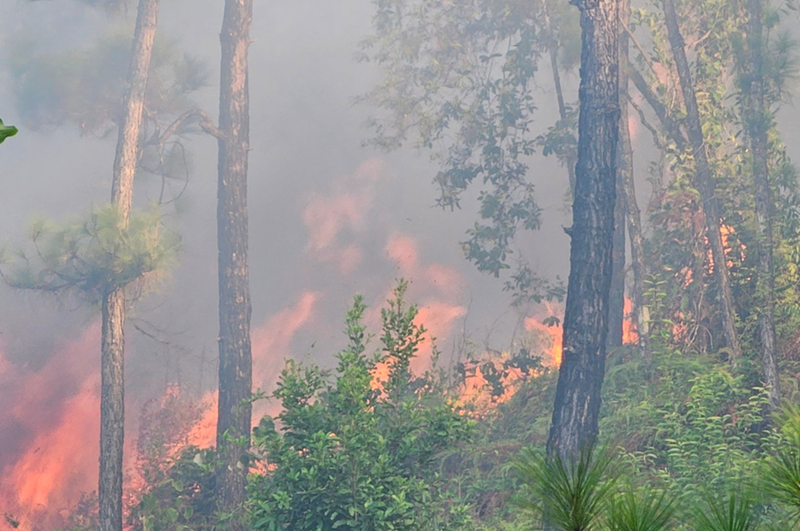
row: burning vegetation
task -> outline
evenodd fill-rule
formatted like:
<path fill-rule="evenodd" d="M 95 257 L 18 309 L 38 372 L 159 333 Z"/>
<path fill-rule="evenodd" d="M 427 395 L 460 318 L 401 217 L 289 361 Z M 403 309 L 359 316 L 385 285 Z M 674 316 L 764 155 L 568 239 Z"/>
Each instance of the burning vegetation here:
<path fill-rule="evenodd" d="M 58 218 L 82 208 L 89 214 L 66 221 L 37 221 L 0 262 L 8 302 L 0 306 L 0 525 L 23 531 L 412 530 L 480 531 L 530 529 L 641 531 L 791 528 L 800 513 L 800 391 L 800 190 L 794 108 L 788 105 L 799 78 L 798 6 L 770 0 L 578 0 L 380 0 L 308 9 L 284 2 L 263 18 L 251 0 L 120 1 L 75 0 L 56 4 L 25 2 L 0 8 L 10 27 L 0 63 L 4 84 L 0 121 L 0 151 L 12 179 L 3 221 L 18 233 L 20 220 L 41 209 Z M 219 36 L 204 25 L 215 8 L 222 7 Z M 19 296 L 24 290 L 57 298 L 59 307 Z M 208 65 L 220 58 L 218 84 Z"/>

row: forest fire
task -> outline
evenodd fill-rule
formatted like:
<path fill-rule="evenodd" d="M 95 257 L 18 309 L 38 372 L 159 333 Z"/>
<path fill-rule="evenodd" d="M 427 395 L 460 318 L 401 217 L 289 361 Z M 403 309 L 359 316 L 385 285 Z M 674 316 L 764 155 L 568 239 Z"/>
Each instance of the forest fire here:
<path fill-rule="evenodd" d="M 99 341 L 99 325 L 92 325 L 77 339 L 63 345 L 41 369 L 34 371 L 5 362 L 0 379 L 0 399 L 4 405 L 0 418 L 1 433 L 0 438 L 0 496 L 1 510 L 17 520 L 21 530 L 53 525 L 59 511 L 76 504 L 84 492 L 95 490 L 98 465 L 98 449 L 96 444 L 86 444 L 86 433 L 99 433 L 100 379 L 96 364 Z"/>
<path fill-rule="evenodd" d="M 560 322 L 563 318 L 563 309 L 557 311 L 553 304 L 547 303 L 543 306 L 547 314 L 544 318 L 529 317 L 524 320 L 525 329 L 530 333 L 538 333 L 545 341 L 544 349 L 542 359 L 545 366 L 552 367 L 556 367 L 560 366 L 562 355 L 562 351 L 563 329 Z"/>
<path fill-rule="evenodd" d="M 800 143 L 791 96 L 800 90 L 800 11 L 776 2 L 599 0 L 571 2 L 397 0 L 271 3 L 265 18 L 254 0 L 91 0 L 39 2 L 0 2 L 5 30 L 0 138 L 6 201 L 0 214 L 9 249 L 0 262 L 0 412 L 0 511 L 7 531 L 150 531 L 376 529 L 516 529 L 532 516 L 512 502 L 523 491 L 548 521 L 552 508 L 573 516 L 596 500 L 582 527 L 620 529 L 638 507 L 648 509 L 654 528 L 730 528 L 732 518 L 766 529 L 791 529 L 800 503 L 800 430 L 797 337 L 800 326 Z M 593 481 L 577 493 L 560 480 L 589 467 Z M 775 496 L 748 496 L 742 484 L 756 485 Z M 41 305 L 27 294 L 56 300 Z"/>
<path fill-rule="evenodd" d="M 639 336 L 634 318 L 632 314 L 633 307 L 631 299 L 626 296 L 624 300 L 623 337 L 622 335 L 623 344 L 636 344 L 639 340 Z"/>
<path fill-rule="evenodd" d="M 20 425 L 25 436 L 12 445 L 5 441 L 4 448 L 26 448 L 3 462 L 3 479 L 0 486 L 4 511 L 24 530 L 49 529 L 60 522 L 62 512 L 75 506 L 85 493 L 92 493 L 96 487 L 98 451 L 94 434 L 99 433 L 99 378 L 93 357 L 85 354 L 97 350 L 99 330 L 96 325 L 87 329 L 77 341 L 65 345 L 40 371 L 32 372 L 17 368 L 5 361 L 0 366 L 4 401 L 13 405 L 0 415 L 3 426 Z M 145 486 L 141 470 L 154 459 L 173 457 L 185 446 L 212 447 L 216 441 L 216 390 L 198 398 L 174 385 L 168 387 L 161 398 L 149 401 L 142 406 L 137 430 L 131 430 L 126 447 L 126 499 L 132 504 Z M 387 246 L 390 256 L 404 273 L 420 279 L 415 288 L 440 295 L 421 305 L 415 323 L 426 328 L 426 337 L 412 367 L 419 375 L 430 367 L 433 339 L 451 337 L 455 323 L 466 315 L 466 309 L 456 303 L 462 281 L 458 273 L 442 264 L 422 265 L 415 240 L 407 236 L 393 236 Z M 292 304 L 267 319 L 253 330 L 254 382 L 256 387 L 272 391 L 284 359 L 291 356 L 291 341 L 301 328 L 314 325 L 322 293 L 306 291 Z M 517 363 L 508 352 L 472 362 L 466 366 L 457 401 L 479 416 L 510 399 L 526 379 L 537 374 Z M 541 356 L 544 367 L 557 367 L 561 359 L 562 327 L 557 322 L 563 310 L 553 305 L 543 305 L 541 315 L 524 319 L 524 327 L 532 342 L 532 355 Z M 254 406 L 254 418 L 279 412 L 279 404 L 262 400 Z M 22 389 L 37 389 L 35 403 L 21 403 Z M 625 323 L 625 342 L 635 341 L 637 333 L 627 317 Z M 376 386 L 386 379 L 388 366 L 380 365 L 375 374 Z M 40 418 L 29 413 L 40 410 L 47 413 Z M 630 313 L 630 301 L 626 300 L 625 314 Z M 148 448 L 158 448 L 156 455 Z"/>

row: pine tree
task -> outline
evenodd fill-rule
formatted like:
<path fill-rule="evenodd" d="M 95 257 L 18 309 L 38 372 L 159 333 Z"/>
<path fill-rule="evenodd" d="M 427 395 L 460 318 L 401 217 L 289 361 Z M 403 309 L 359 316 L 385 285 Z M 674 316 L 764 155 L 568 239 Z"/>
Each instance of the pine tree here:
<path fill-rule="evenodd" d="M 602 383 L 604 378 L 608 321 L 609 293 L 611 282 L 618 157 L 617 153 L 620 124 L 619 73 L 619 25 L 617 0 L 584 0 L 577 3 L 581 16 L 582 36 L 578 157 L 576 168 L 576 187 L 573 208 L 573 225 L 569 231 L 571 238 L 571 264 L 564 321 L 563 355 L 558 381 L 550 434 L 547 445 L 549 454 L 570 460 L 597 438 Z"/>

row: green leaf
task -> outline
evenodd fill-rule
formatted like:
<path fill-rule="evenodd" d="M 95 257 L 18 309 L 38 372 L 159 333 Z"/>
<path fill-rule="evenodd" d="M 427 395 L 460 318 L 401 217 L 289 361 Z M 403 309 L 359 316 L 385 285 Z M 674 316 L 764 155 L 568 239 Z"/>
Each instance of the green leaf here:
<path fill-rule="evenodd" d="M 8 126 L 3 123 L 2 119 L 0 119 L 0 144 L 4 142 L 6 138 L 14 136 L 18 133 L 18 129 L 14 126 Z"/>

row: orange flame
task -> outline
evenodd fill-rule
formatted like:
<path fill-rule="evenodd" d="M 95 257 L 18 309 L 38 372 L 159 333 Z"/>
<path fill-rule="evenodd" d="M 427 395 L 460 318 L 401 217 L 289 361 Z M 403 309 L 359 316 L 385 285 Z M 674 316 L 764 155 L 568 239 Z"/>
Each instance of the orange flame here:
<path fill-rule="evenodd" d="M 534 317 L 529 317 L 524 320 L 525 329 L 530 333 L 537 332 L 546 339 L 549 339 L 549 345 L 545 344 L 543 355 L 543 365 L 550 367 L 559 367 L 562 359 L 563 343 L 563 329 L 561 324 L 550 326 L 545 324 L 540 320 Z M 547 310 L 550 314 L 549 318 L 555 316 L 553 308 L 548 305 Z"/>
<path fill-rule="evenodd" d="M 632 314 L 632 301 L 626 296 L 624 299 L 624 309 L 623 332 L 623 344 L 637 344 L 639 340 L 638 330 Z"/>
<path fill-rule="evenodd" d="M 505 367 L 504 362 L 508 360 L 508 353 L 503 353 L 498 357 L 494 356 L 490 358 L 477 361 L 467 368 L 463 385 L 455 405 L 465 408 L 465 412 L 470 416 L 478 418 L 485 416 L 488 412 L 498 405 L 509 401 L 516 393 L 527 377 L 519 367 Z M 501 393 L 496 395 L 489 389 L 490 383 L 484 372 L 484 368 L 490 365 L 501 375 L 500 379 Z"/>
<path fill-rule="evenodd" d="M 733 259 L 734 253 L 738 254 L 737 259 L 743 262 L 746 256 L 747 246 L 740 242 L 735 242 L 735 248 L 731 242 L 732 236 L 736 234 L 735 229 L 731 226 L 721 222 L 720 227 L 720 232 L 724 253 L 727 258 L 726 263 L 729 268 L 733 267 L 734 263 Z M 711 275 L 714 270 L 714 261 L 712 252 L 709 248 L 708 253 L 708 262 L 709 266 L 708 271 Z M 706 245 L 709 245 L 707 237 L 705 239 Z"/>
<path fill-rule="evenodd" d="M 21 530 L 33 529 L 35 525 L 50 527 L 55 525 L 59 510 L 72 506 L 79 501 L 82 493 L 95 490 L 98 467 L 99 444 L 96 436 L 99 432 L 100 377 L 96 365 L 99 355 L 91 356 L 99 350 L 99 325 L 93 325 L 84 331 L 78 340 L 61 346 L 59 352 L 36 372 L 5 362 L 1 363 L 3 385 L 0 389 L 0 400 L 4 405 L 0 415 L 0 424 L 5 432 L 1 436 L 6 456 L 0 456 L 2 471 L 0 490 L 1 509 L 19 520 Z M 20 448 L 21 452 L 14 456 L 12 448 Z"/>

